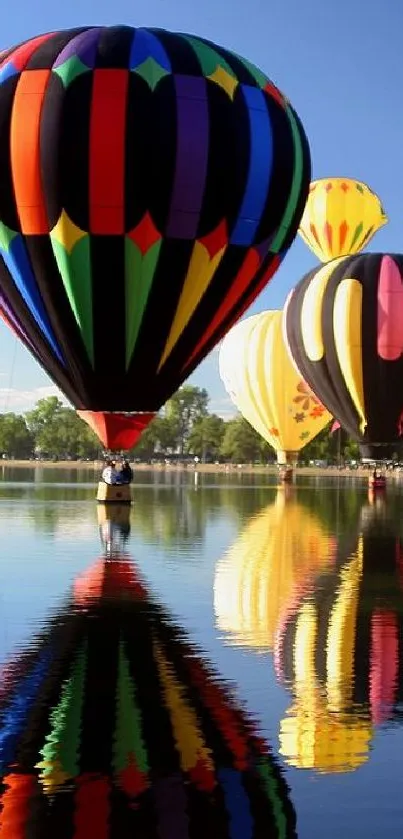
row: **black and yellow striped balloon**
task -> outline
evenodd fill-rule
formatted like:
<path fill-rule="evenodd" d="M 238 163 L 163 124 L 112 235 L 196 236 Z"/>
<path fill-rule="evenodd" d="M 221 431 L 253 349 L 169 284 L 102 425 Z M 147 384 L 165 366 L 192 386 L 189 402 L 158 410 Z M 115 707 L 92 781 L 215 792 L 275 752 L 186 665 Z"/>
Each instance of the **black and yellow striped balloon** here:
<path fill-rule="evenodd" d="M 391 445 L 402 439 L 403 427 L 403 255 L 370 253 L 339 258 L 307 274 L 292 291 L 285 306 L 283 317 L 284 331 L 291 355 L 301 375 L 319 399 L 355 440 L 360 443 L 362 455 L 382 457 L 389 456 Z"/>

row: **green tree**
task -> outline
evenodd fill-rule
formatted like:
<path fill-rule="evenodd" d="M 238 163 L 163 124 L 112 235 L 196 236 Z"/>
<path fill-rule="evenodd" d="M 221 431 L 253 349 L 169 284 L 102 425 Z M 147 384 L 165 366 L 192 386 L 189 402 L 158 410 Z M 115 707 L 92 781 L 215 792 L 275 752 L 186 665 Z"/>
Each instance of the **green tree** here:
<path fill-rule="evenodd" d="M 63 407 L 63 403 L 55 396 L 40 399 L 36 404 L 33 410 L 27 412 L 25 416 L 27 425 L 31 432 L 35 435 L 36 445 L 40 446 L 38 437 L 48 425 L 53 423 L 58 418 Z"/>
<path fill-rule="evenodd" d="M 29 430 L 23 417 L 17 414 L 11 412 L 0 415 L 0 453 L 5 454 L 10 457 L 22 458 L 26 458 L 32 455 L 35 443 L 34 436 Z"/>
<path fill-rule="evenodd" d="M 95 433 L 77 416 L 76 418 L 80 423 L 80 429 L 78 433 L 77 456 L 84 458 L 96 459 L 100 457 L 102 448 L 99 440 Z"/>
<path fill-rule="evenodd" d="M 28 427 L 34 435 L 37 450 L 55 457 L 90 457 L 95 458 L 99 453 L 100 445 L 96 436 L 77 415 L 73 409 L 65 407 L 57 397 L 49 397 L 38 401 L 34 409 L 26 414 L 26 419 Z"/>
<path fill-rule="evenodd" d="M 73 458 L 82 457 L 97 457 L 101 447 L 98 439 L 94 433 L 77 415 L 75 411 L 66 407 L 62 407 L 55 418 L 46 428 L 43 433 L 43 437 L 44 449 L 50 453 L 58 457 L 69 456 Z"/>
<path fill-rule="evenodd" d="M 216 460 L 219 457 L 225 431 L 225 424 L 223 419 L 214 414 L 197 418 L 194 422 L 186 444 L 187 451 L 199 457 L 204 461 L 208 458 Z"/>
<path fill-rule="evenodd" d="M 154 454 L 157 442 L 157 440 L 155 424 L 158 418 L 157 416 L 143 432 L 139 440 L 134 447 L 130 450 L 131 455 L 137 458 L 148 460 L 152 458 Z"/>
<path fill-rule="evenodd" d="M 190 385 L 183 385 L 166 404 L 165 416 L 173 423 L 175 427 L 180 454 L 183 455 L 194 424 L 197 420 L 208 415 L 208 407 L 209 397 L 206 390 Z"/>
<path fill-rule="evenodd" d="M 132 451 L 135 457 L 143 458 L 147 460 L 152 458 L 157 449 L 163 452 L 176 449 L 177 443 L 177 429 L 176 422 L 169 417 L 157 415 L 143 433 L 139 441 Z"/>
<path fill-rule="evenodd" d="M 343 448 L 343 454 L 344 460 L 348 461 L 351 460 L 355 460 L 359 461 L 361 457 L 359 447 L 357 443 L 351 439 L 348 439 Z"/>
<path fill-rule="evenodd" d="M 160 416 L 156 418 L 156 436 L 158 448 L 163 452 L 174 451 L 178 445 L 178 435 L 177 424 L 174 418 L 167 416 Z"/>
<path fill-rule="evenodd" d="M 238 417 L 226 423 L 224 435 L 221 448 L 221 453 L 224 458 L 239 463 L 248 463 L 268 457 L 270 453 L 270 447 L 266 444 L 262 443 L 262 438 L 243 417 Z"/>

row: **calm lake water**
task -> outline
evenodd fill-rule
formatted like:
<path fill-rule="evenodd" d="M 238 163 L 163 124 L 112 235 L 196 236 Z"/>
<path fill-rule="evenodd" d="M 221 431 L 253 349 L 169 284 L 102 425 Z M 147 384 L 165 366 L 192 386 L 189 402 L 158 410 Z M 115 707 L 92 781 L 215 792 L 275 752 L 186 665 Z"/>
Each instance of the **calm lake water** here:
<path fill-rule="evenodd" d="M 150 839 L 293 837 L 298 839 L 401 837 L 403 833 L 402 767 L 403 752 L 403 482 L 391 481 L 385 497 L 370 498 L 364 481 L 355 477 L 300 478 L 291 488 L 276 488 L 270 475 L 135 473 L 132 509 L 96 506 L 94 472 L 48 468 L 9 469 L 0 465 L 0 689 L 1 839 L 69 839 L 131 839 L 135 836 Z"/>

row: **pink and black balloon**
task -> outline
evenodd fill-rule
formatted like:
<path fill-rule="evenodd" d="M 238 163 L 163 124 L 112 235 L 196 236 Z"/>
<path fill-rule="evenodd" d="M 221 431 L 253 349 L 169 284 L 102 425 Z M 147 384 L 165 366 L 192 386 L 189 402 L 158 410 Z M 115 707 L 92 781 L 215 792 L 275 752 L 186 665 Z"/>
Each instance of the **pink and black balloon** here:
<path fill-rule="evenodd" d="M 302 376 L 323 404 L 360 446 L 362 455 L 379 459 L 389 457 L 403 439 L 403 255 L 369 253 L 339 258 L 307 274 L 290 294 L 284 310 L 284 330 L 292 357 Z"/>

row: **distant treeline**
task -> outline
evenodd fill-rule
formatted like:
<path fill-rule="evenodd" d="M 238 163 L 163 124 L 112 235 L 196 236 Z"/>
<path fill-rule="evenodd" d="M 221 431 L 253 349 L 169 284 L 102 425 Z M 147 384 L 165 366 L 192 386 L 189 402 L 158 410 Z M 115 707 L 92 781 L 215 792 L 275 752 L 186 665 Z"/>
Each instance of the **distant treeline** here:
<path fill-rule="evenodd" d="M 276 453 L 242 417 L 238 416 L 227 421 L 209 411 L 209 396 L 206 390 L 186 384 L 168 401 L 164 408 L 145 431 L 136 447 L 130 452 L 131 458 L 146 461 L 165 458 L 180 458 L 197 457 L 204 462 L 265 463 L 276 460 Z M 57 397 L 49 397 L 38 401 L 34 409 L 22 415 L 14 413 L 0 413 L 0 454 L 4 457 L 24 459 L 37 456 L 57 459 L 95 459 L 102 456 L 102 449 L 96 436 L 71 408 L 65 407 Z M 299 460 L 306 463 L 311 460 L 332 463 L 348 461 L 359 457 L 358 447 L 341 430 L 331 433 L 330 425 L 302 450 Z"/>

